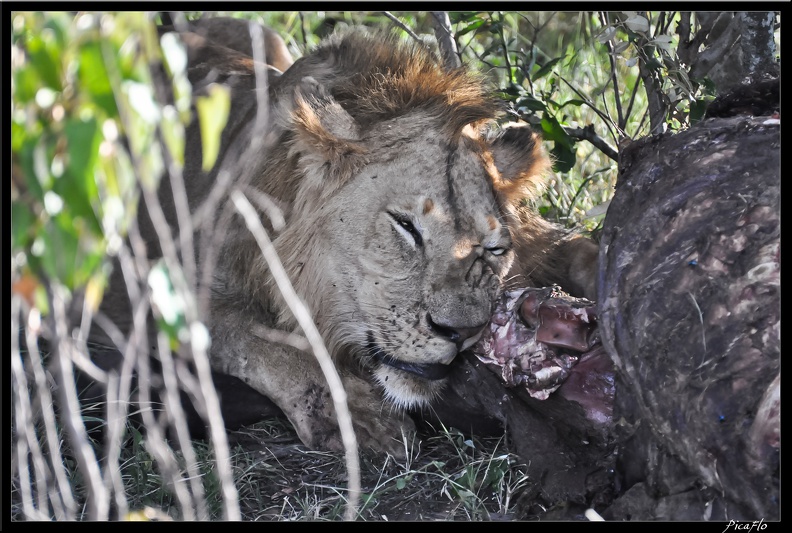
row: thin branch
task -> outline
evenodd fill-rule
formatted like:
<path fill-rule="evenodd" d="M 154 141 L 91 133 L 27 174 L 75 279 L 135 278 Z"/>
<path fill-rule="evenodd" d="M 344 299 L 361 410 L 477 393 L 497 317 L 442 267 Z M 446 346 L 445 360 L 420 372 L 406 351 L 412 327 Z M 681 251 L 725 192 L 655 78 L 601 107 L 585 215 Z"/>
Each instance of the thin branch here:
<path fill-rule="evenodd" d="M 52 407 L 54 405 L 50 388 L 44 369 L 44 363 L 38 349 L 37 337 L 30 327 L 25 327 L 26 343 L 28 354 L 34 374 L 37 392 L 40 398 L 41 411 L 44 422 L 50 460 L 57 484 L 57 488 L 53 487 L 52 491 L 57 492 L 57 496 L 50 499 L 56 512 L 56 519 L 74 519 L 77 506 L 70 487 L 61 453 L 55 414 Z M 34 440 L 31 447 L 35 452 L 38 448 L 38 444 Z M 61 499 L 65 508 L 59 510 Z"/>
<path fill-rule="evenodd" d="M 103 482 L 96 456 L 88 438 L 87 432 L 81 415 L 72 362 L 73 357 L 71 353 L 74 348 L 68 330 L 65 303 L 65 289 L 58 286 L 51 287 L 49 302 L 57 341 L 54 345 L 54 365 L 51 367 L 56 377 L 63 423 L 66 429 L 80 471 L 86 484 L 88 497 L 87 505 L 88 511 L 88 519 L 93 521 L 109 519 L 110 499 Z"/>
<path fill-rule="evenodd" d="M 237 189 L 231 192 L 231 198 L 236 209 L 243 217 L 248 228 L 255 238 L 272 276 L 281 294 L 305 335 L 328 383 L 336 413 L 345 453 L 349 482 L 349 497 L 345 513 L 345 519 L 350 521 L 355 518 L 360 497 L 360 468 L 357 441 L 350 412 L 346 400 L 346 393 L 336 368 L 309 311 L 295 291 L 268 235 L 262 224 L 256 211 L 242 192 Z"/>
<path fill-rule="evenodd" d="M 650 134 L 655 135 L 665 132 L 667 108 L 663 100 L 663 96 L 661 86 L 654 74 L 647 66 L 648 58 L 652 56 L 654 52 L 654 47 L 648 44 L 645 38 L 641 37 L 636 45 L 641 55 L 639 62 L 639 74 L 643 81 L 648 102 L 648 107 L 650 123 Z"/>
<path fill-rule="evenodd" d="M 307 39 L 307 33 L 305 25 L 304 13 L 301 11 L 299 11 L 300 26 L 302 35 L 303 43 L 305 49 L 306 51 L 308 46 Z"/>
<path fill-rule="evenodd" d="M 649 36 L 653 38 L 663 33 L 663 29 L 665 22 L 665 12 L 663 11 L 658 15 L 658 19 L 656 24 L 654 33 Z M 645 13 L 646 19 L 651 21 L 651 17 L 649 13 Z"/>
<path fill-rule="evenodd" d="M 665 23 L 662 29 L 661 34 L 664 35 L 668 34 L 670 27 L 674 20 L 675 14 L 677 13 L 672 11 L 668 15 L 667 21 Z"/>
<path fill-rule="evenodd" d="M 646 109 L 636 129 L 636 135 L 640 134 L 640 132 L 646 120 L 649 115 L 649 109 Z"/>
<path fill-rule="evenodd" d="M 607 114 L 598 109 L 591 100 L 577 89 L 562 76 L 558 75 L 558 77 L 572 89 L 596 114 L 602 118 L 608 128 L 610 133 L 614 140 L 617 140 L 617 137 L 612 130 L 612 128 L 619 128 L 615 123 L 614 125 L 612 118 Z"/>
<path fill-rule="evenodd" d="M 509 50 L 505 39 L 505 35 L 503 29 L 503 16 L 501 13 L 499 21 L 500 22 L 498 34 L 503 50 L 503 54 L 506 65 L 507 72 L 510 84 L 514 83 L 511 64 L 509 57 Z"/>
<path fill-rule="evenodd" d="M 589 142 L 614 161 L 618 161 L 618 151 L 612 147 L 603 139 L 594 132 L 594 128 L 592 124 L 590 124 L 582 128 L 564 128 L 565 131 L 569 136 L 579 140 L 584 140 Z"/>
<path fill-rule="evenodd" d="M 625 113 L 625 119 L 627 120 L 631 116 L 633 105 L 635 101 L 636 93 L 637 95 L 638 86 L 641 82 L 641 77 L 637 75 L 632 91 L 626 112 Z"/>
<path fill-rule="evenodd" d="M 442 11 L 440 12 L 431 12 L 435 34 L 441 54 L 444 63 L 448 69 L 460 68 L 462 64 L 459 56 L 458 49 L 451 27 L 450 19 L 447 12 Z"/>
<path fill-rule="evenodd" d="M 423 44 L 423 40 L 409 28 L 409 27 L 396 17 L 387 11 L 383 11 L 383 14 L 392 21 L 400 28 L 404 31 L 411 37 L 419 43 Z"/>
<path fill-rule="evenodd" d="M 566 134 L 574 139 L 587 141 L 600 150 L 607 156 L 613 160 L 618 162 L 618 152 L 603 139 L 595 133 L 593 124 L 590 124 L 582 128 L 571 128 L 562 126 Z M 522 116 L 520 118 L 533 125 L 540 124 L 541 120 L 534 115 Z"/>
<path fill-rule="evenodd" d="M 613 84 L 615 105 L 616 105 L 617 117 L 617 127 L 622 135 L 625 127 L 625 118 L 622 109 L 620 98 L 618 80 L 616 70 L 616 66 L 613 54 L 614 49 L 610 39 L 605 43 L 607 47 L 611 73 L 611 79 Z M 600 12 L 600 19 L 604 27 L 608 22 L 604 12 Z"/>
<path fill-rule="evenodd" d="M 162 368 L 162 377 L 165 387 L 165 401 L 168 411 L 168 417 L 175 430 L 177 440 L 185 461 L 191 493 L 196 504 L 198 520 L 205 521 L 209 519 L 205 503 L 205 493 L 197 461 L 197 456 L 190 440 L 190 435 L 184 410 L 180 400 L 179 389 L 173 356 L 169 344 L 167 334 L 159 332 L 157 346 Z"/>

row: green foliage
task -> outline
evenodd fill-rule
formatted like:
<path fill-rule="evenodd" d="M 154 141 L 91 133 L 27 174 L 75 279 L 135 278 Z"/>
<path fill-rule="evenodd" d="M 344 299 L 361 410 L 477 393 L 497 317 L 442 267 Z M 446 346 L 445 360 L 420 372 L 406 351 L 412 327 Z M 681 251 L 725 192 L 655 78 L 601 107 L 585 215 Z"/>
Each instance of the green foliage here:
<path fill-rule="evenodd" d="M 690 103 L 695 101 L 696 88 L 688 78 L 686 69 L 677 60 L 674 52 L 678 38 L 670 33 L 671 25 L 675 17 L 678 21 L 679 14 L 672 14 L 666 21 L 666 13 L 655 13 L 654 17 L 646 13 L 625 12 L 602 15 L 603 28 L 598 37 L 598 41 L 609 45 L 613 59 L 630 67 L 642 65 L 651 75 L 659 78 L 662 92 L 667 100 L 669 112 L 668 120 L 673 129 L 678 129 L 689 124 L 688 116 Z"/>
<path fill-rule="evenodd" d="M 61 285 L 71 294 L 91 283 L 100 289 L 106 282 L 110 258 L 117 253 L 136 213 L 141 186 L 154 191 L 167 165 L 177 170 L 183 165 L 184 127 L 190 116 L 190 87 L 186 77 L 186 53 L 173 35 L 165 35 L 160 42 L 150 13 L 85 14 L 15 12 L 12 21 L 12 239 L 11 248 L 19 276 Z M 227 109 L 217 109 L 223 100 L 202 105 L 202 114 L 211 116 L 205 142 L 211 149 L 227 116 Z M 162 101 L 155 94 L 153 80 L 159 69 L 168 73 L 173 83 L 173 102 Z M 99 289 L 90 303 L 95 307 L 102 296 Z"/>
<path fill-rule="evenodd" d="M 536 206 L 547 217 L 568 225 L 582 225 L 593 229 L 602 217 L 586 219 L 586 211 L 610 199 L 616 174 L 616 163 L 592 145 L 581 140 L 575 133 L 592 124 L 598 136 L 614 148 L 619 139 L 609 114 L 615 107 L 607 50 L 593 39 L 598 23 L 594 13 L 510 12 L 455 12 L 451 17 L 455 33 L 464 62 L 488 74 L 512 109 L 513 115 L 532 124 L 544 138 L 554 162 L 554 174 L 545 195 Z M 638 96 L 632 115 L 645 111 L 645 100 Z M 635 135 L 640 135 L 635 119 L 631 124 Z M 628 72 L 619 71 L 619 76 L 626 76 Z"/>
<path fill-rule="evenodd" d="M 208 171 L 213 167 L 219 153 L 220 143 L 220 135 L 225 126 L 230 108 L 230 92 L 227 87 L 221 85 L 213 84 L 209 87 L 209 95 L 197 98 L 196 103 L 201 129 L 201 136 L 203 151 L 203 157 L 202 166 L 203 170 Z"/>

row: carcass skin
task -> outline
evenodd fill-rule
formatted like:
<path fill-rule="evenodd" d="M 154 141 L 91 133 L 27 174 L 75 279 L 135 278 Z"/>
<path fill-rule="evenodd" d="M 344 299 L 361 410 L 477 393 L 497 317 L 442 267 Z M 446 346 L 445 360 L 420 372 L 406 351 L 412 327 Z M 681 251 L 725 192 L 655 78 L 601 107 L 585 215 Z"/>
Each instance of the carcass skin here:
<path fill-rule="evenodd" d="M 623 153 L 619 182 L 602 231 L 598 304 L 601 338 L 617 369 L 615 417 L 625 421 L 617 427 L 621 453 L 617 465 L 623 492 L 639 485 L 643 494 L 661 503 L 633 511 L 635 518 L 714 519 L 717 513 L 728 519 L 779 519 L 780 385 L 780 154 L 779 120 L 768 117 L 709 119 L 683 133 L 644 140 Z M 677 498 L 673 504 L 661 505 L 663 498 Z"/>

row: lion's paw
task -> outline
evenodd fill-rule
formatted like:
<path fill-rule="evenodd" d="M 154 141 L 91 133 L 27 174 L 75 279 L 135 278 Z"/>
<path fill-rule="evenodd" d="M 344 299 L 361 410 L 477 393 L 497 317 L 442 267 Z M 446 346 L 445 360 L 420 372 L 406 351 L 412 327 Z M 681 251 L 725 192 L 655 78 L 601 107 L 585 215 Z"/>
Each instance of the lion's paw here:
<path fill-rule="evenodd" d="M 377 392 L 370 384 L 357 379 L 344 382 L 348 400 L 347 404 L 352 421 L 357 443 L 360 449 L 388 453 L 397 458 L 402 458 L 406 455 L 405 443 L 410 442 L 415 431 L 415 424 L 408 414 L 384 405 Z M 302 404 L 294 404 L 304 408 L 291 413 L 289 417 L 295 427 L 302 442 L 309 448 L 343 452 L 344 446 L 335 411 L 329 391 L 321 391 L 321 399 L 315 397 L 309 402 L 311 394 L 304 396 Z"/>

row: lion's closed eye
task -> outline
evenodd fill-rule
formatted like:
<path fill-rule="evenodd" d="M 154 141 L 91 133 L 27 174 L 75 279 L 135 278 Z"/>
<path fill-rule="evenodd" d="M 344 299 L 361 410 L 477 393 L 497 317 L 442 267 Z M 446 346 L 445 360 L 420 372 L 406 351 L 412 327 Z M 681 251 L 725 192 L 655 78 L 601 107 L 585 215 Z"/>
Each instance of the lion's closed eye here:
<path fill-rule="evenodd" d="M 388 211 L 388 214 L 392 220 L 392 223 L 395 229 L 411 244 L 415 247 L 423 245 L 423 238 L 421 233 L 412 220 L 410 216 L 403 213 Z"/>

